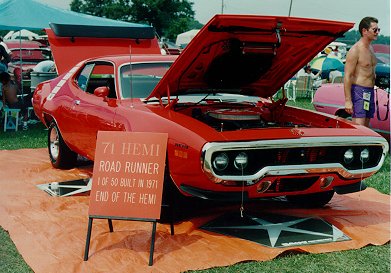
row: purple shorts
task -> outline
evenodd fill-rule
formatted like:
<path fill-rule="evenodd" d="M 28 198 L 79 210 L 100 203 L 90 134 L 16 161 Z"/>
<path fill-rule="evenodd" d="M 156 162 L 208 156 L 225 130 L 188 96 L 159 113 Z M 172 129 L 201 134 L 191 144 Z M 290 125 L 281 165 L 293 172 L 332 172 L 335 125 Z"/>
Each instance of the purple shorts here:
<path fill-rule="evenodd" d="M 353 112 L 352 117 L 355 118 L 373 118 L 374 116 L 375 109 L 374 96 L 374 88 L 369 87 L 365 87 L 358 85 L 352 84 L 351 90 L 353 107 Z"/>

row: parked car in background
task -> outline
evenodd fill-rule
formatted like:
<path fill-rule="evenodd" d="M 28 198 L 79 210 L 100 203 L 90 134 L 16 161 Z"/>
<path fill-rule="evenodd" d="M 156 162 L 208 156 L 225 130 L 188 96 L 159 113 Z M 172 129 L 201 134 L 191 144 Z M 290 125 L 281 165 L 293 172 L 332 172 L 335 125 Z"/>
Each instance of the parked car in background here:
<path fill-rule="evenodd" d="M 19 40 L 8 40 L 4 43 L 6 43 L 8 47 L 11 52 L 11 60 L 8 66 L 8 70 L 11 75 L 13 75 L 15 81 L 21 89 L 23 84 L 23 93 L 26 94 L 30 93 L 31 80 L 31 76 L 30 74 L 34 67 L 39 63 L 46 60 L 51 60 L 52 58 L 51 50 L 49 48 L 45 48 L 41 47 L 41 43 L 35 41 Z"/>
<path fill-rule="evenodd" d="M 344 118 L 351 119 L 351 116 L 345 112 L 345 103 L 343 84 L 323 84 L 316 92 L 314 96 L 313 103 L 314 106 L 317 111 L 334 115 Z M 376 88 L 375 91 L 375 113 L 374 118 L 370 120 L 370 128 L 377 132 L 389 141 L 390 139 L 390 133 L 389 92 L 389 88 L 384 89 Z"/>
<path fill-rule="evenodd" d="M 179 56 L 145 55 L 115 55 L 95 57 L 80 62 L 59 77 L 39 84 L 34 92 L 33 103 L 35 113 L 48 128 L 48 151 L 53 167 L 68 168 L 74 166 L 78 154 L 94 161 L 97 131 L 155 132 L 168 133 L 167 158 L 163 198 L 173 198 L 178 195 L 207 199 L 239 202 L 251 199 L 286 196 L 289 201 L 306 206 L 322 206 L 329 202 L 335 192 L 341 194 L 358 191 L 366 188 L 361 181 L 375 173 L 382 166 L 389 145 L 384 138 L 366 127 L 353 124 L 346 120 L 317 112 L 285 106 L 286 98 L 276 101 L 269 100 L 296 72 L 323 48 L 342 33 L 353 27 L 352 23 L 288 17 L 232 15 L 216 15 Z"/>
<path fill-rule="evenodd" d="M 377 60 L 377 64 L 375 68 L 376 80 L 376 85 L 381 88 L 385 89 L 390 87 L 390 54 L 382 53 L 375 53 Z"/>
<path fill-rule="evenodd" d="M 179 55 L 182 51 L 182 49 L 176 45 L 176 44 L 169 41 L 161 41 L 159 43 L 161 50 L 162 54 L 165 55 Z"/>

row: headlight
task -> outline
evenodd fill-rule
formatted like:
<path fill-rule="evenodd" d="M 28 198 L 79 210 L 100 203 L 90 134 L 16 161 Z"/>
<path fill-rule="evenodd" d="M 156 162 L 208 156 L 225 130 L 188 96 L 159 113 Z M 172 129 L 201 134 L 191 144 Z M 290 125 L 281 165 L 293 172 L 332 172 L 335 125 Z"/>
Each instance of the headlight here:
<path fill-rule="evenodd" d="M 234 165 L 238 170 L 242 170 L 247 167 L 248 161 L 248 157 L 246 153 L 244 152 L 240 152 L 236 157 L 234 161 Z"/>
<path fill-rule="evenodd" d="M 213 166 L 216 170 L 221 171 L 225 170 L 227 168 L 229 161 L 228 155 L 226 153 L 222 153 L 218 155 L 217 155 L 214 160 L 213 162 Z"/>
<path fill-rule="evenodd" d="M 366 148 L 362 150 L 360 155 L 360 159 L 362 163 L 364 163 L 368 161 L 369 159 L 369 150 Z"/>
<path fill-rule="evenodd" d="M 352 149 L 348 149 L 344 154 L 344 162 L 348 164 L 352 162 L 354 158 L 354 154 Z"/>

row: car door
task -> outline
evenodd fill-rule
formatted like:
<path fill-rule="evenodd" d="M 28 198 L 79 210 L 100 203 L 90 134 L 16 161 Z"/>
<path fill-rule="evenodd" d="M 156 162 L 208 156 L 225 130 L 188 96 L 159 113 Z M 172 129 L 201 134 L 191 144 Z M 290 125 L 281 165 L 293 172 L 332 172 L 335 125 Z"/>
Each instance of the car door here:
<path fill-rule="evenodd" d="M 76 88 L 72 91 L 73 95 L 70 107 L 67 111 L 67 122 L 64 126 L 64 134 L 71 134 L 71 136 L 66 138 L 71 141 L 70 145 L 76 146 L 78 151 L 83 155 L 93 159 L 95 150 L 97 134 L 98 131 L 111 131 L 116 130 L 114 123 L 114 119 L 117 109 L 117 96 L 114 82 L 114 66 L 111 62 L 87 62 L 75 79 Z M 93 93 L 95 89 L 104 86 L 109 87 L 110 92 L 108 97 L 99 97 Z"/>

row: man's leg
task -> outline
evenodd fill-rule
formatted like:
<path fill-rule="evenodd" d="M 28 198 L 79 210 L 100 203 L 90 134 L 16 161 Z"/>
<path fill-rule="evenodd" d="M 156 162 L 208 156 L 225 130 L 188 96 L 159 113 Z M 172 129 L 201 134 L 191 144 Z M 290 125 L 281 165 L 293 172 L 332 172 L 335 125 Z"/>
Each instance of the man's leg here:
<path fill-rule="evenodd" d="M 371 118 L 365 118 L 365 124 L 363 124 L 367 127 L 369 127 L 370 119 Z"/>
<path fill-rule="evenodd" d="M 352 121 L 357 124 L 361 125 L 366 126 L 365 123 L 366 125 L 366 118 L 359 118 L 355 117 L 357 118 L 352 118 Z M 369 125 L 369 120 L 368 123 Z"/>

